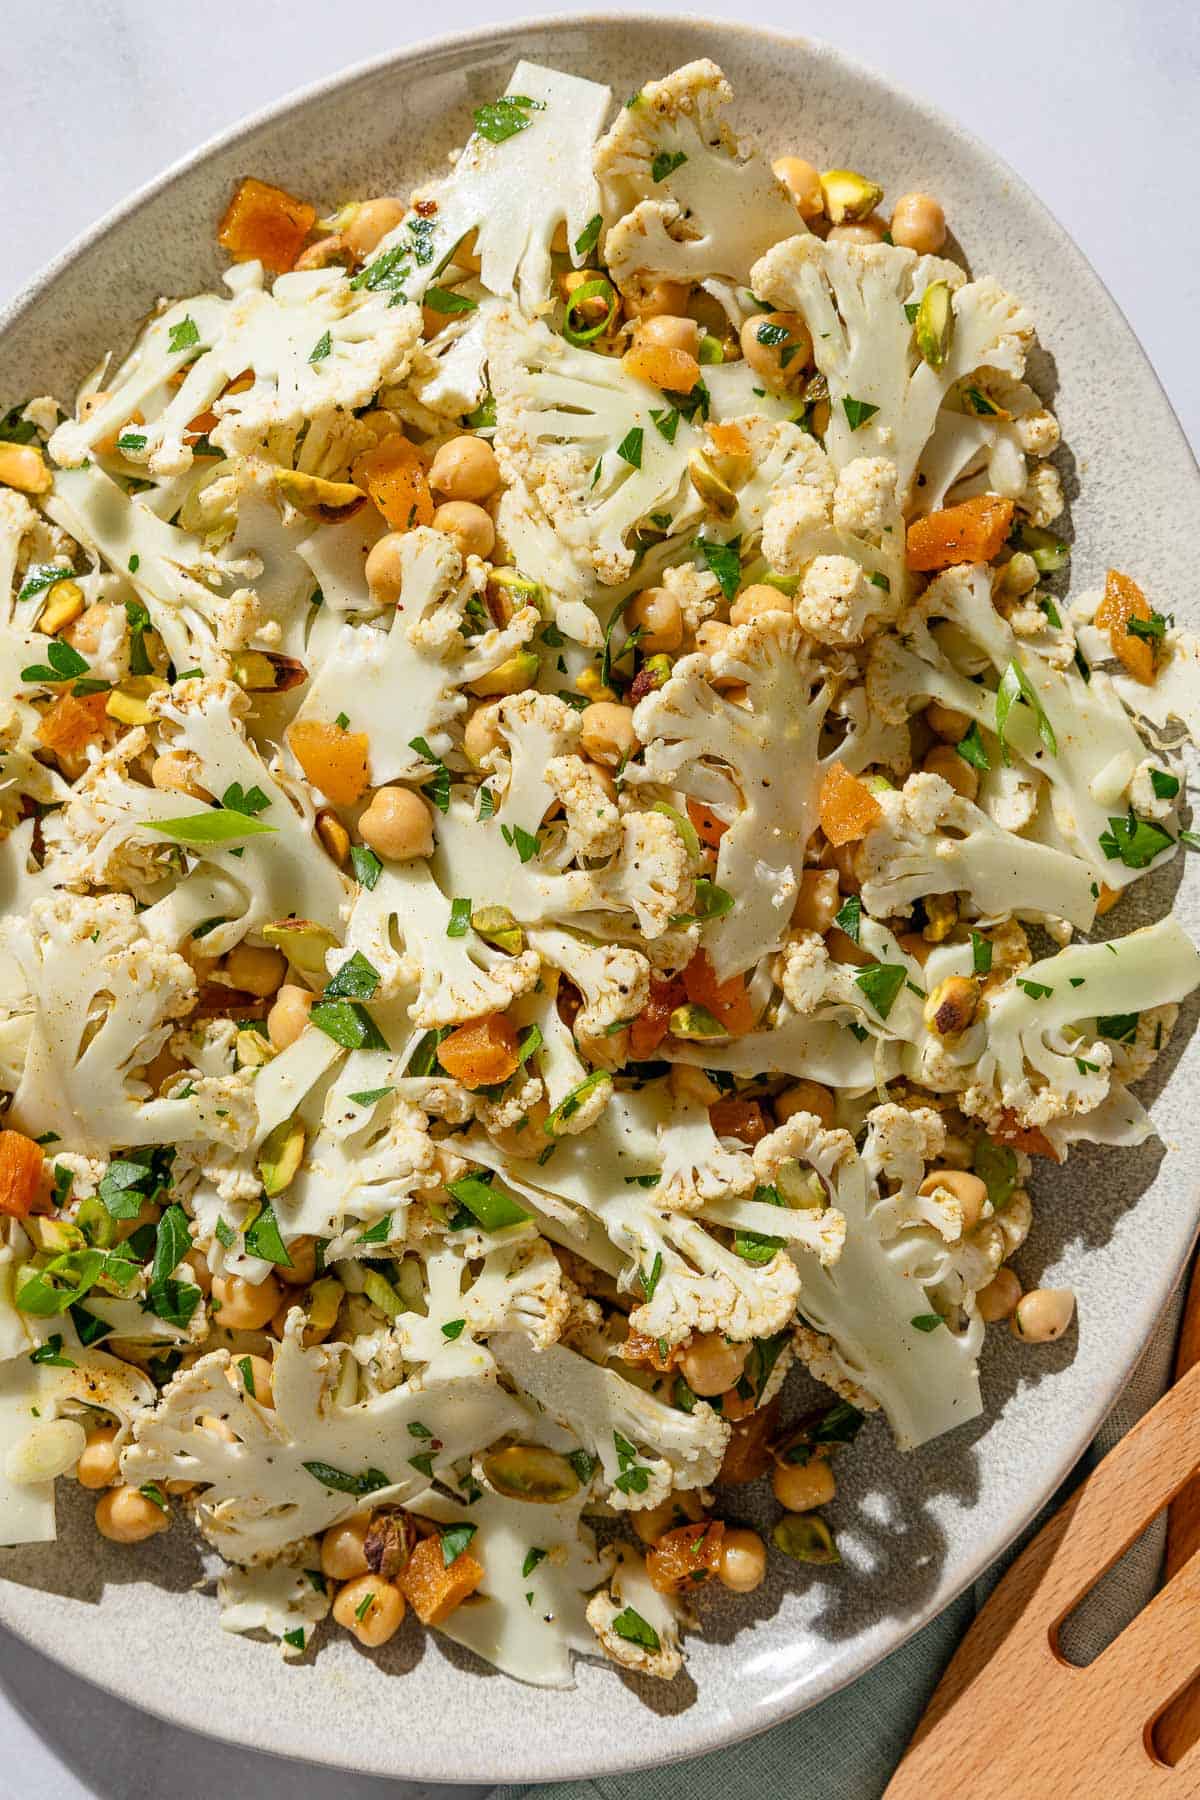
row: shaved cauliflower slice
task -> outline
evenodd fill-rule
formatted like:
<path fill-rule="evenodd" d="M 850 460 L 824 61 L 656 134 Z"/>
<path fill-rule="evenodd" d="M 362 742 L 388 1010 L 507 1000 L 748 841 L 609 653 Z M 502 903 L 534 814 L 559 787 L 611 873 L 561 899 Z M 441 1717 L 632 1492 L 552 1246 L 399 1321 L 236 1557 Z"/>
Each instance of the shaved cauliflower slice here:
<path fill-rule="evenodd" d="M 653 513 L 668 516 L 670 536 L 700 517 L 700 499 L 687 480 L 688 453 L 702 441 L 693 425 L 675 414 L 661 391 L 627 372 L 621 360 L 569 345 L 539 321 L 529 322 L 510 310 L 498 314 L 489 327 L 489 367 L 497 405 L 496 451 L 505 480 L 523 483 L 559 536 L 585 568 L 591 566 L 604 584 L 617 584 L 634 570 L 634 533 Z M 654 420 L 674 420 L 669 439 Z"/>
<path fill-rule="evenodd" d="M 273 1561 L 248 1568 L 228 1567 L 218 1579 L 217 1588 L 221 1629 L 233 1633 L 264 1631 L 280 1641 L 281 1654 L 286 1658 L 302 1655 L 311 1640 L 313 1630 L 329 1615 L 331 1602 L 326 1581 L 320 1573 L 320 1546 L 315 1538 L 305 1538 Z"/>
<path fill-rule="evenodd" d="M 348 277 L 339 267 L 280 275 L 270 294 L 243 279 L 231 300 L 204 294 L 173 306 L 152 320 L 105 400 L 84 423 L 66 422 L 51 437 L 50 453 L 63 467 L 78 468 L 107 433 L 127 427 L 137 410 L 147 422 L 130 427 L 125 455 L 161 476 L 189 469 L 194 453 L 186 440 L 191 419 L 211 408 L 219 420 L 209 436 L 227 454 L 254 453 L 272 432 L 296 432 L 305 421 L 336 408 L 349 413 L 365 406 L 386 382 L 403 380 L 421 331 L 421 315 L 416 305 L 392 305 L 395 293 Z M 171 348 L 171 340 L 189 318 L 195 330 L 183 354 Z M 254 372 L 252 384 L 233 393 L 224 391 L 248 370 Z M 186 367 L 185 380 L 173 388 L 167 377 Z M 319 358 L 312 355 L 318 344 L 329 347 Z"/>
<path fill-rule="evenodd" d="M 1066 919 L 1084 931 L 1092 927 L 1096 906 L 1094 867 L 1078 858 L 1003 828 L 936 774 L 911 774 L 903 788 L 878 794 L 881 820 L 866 834 L 855 856 L 865 907 L 879 918 L 909 911 L 916 900 L 931 894 L 966 893 L 982 915 L 998 916 L 1011 911 L 1026 917 L 1047 914 Z"/>
<path fill-rule="evenodd" d="M 629 1545 L 618 1546 L 617 1562 L 607 1586 L 593 1595 L 587 1606 L 587 1619 L 605 1655 L 623 1669 L 655 1679 L 672 1680 L 681 1672 L 683 1661 L 680 1639 L 682 1612 L 678 1599 L 657 1589 L 650 1580 L 644 1561 Z"/>
<path fill-rule="evenodd" d="M 875 714 L 896 722 L 931 699 L 966 713 L 983 729 L 985 752 L 993 764 L 1004 760 L 997 739 L 997 686 L 1014 666 L 1030 685 L 1056 746 L 1052 752 L 1033 708 L 1022 700 L 1007 715 L 1005 738 L 1009 755 L 1030 778 L 1049 785 L 1049 803 L 1031 829 L 1040 838 L 1088 863 L 1093 879 L 1119 889 L 1138 879 L 1142 871 L 1105 856 L 1100 840 L 1111 830 L 1110 819 L 1127 811 L 1129 788 L 1145 755 L 1145 747 L 1108 677 L 1098 670 L 1085 683 L 1074 666 L 1059 669 L 1027 640 L 1019 638 L 994 606 L 988 569 L 964 565 L 939 576 L 899 623 L 897 632 L 874 641 L 867 670 L 867 696 Z"/>
<path fill-rule="evenodd" d="M 116 1146 L 202 1142 L 235 1150 L 246 1146 L 252 1129 L 253 1104 L 244 1078 L 202 1079 L 174 1097 L 156 1098 L 136 1075 L 164 1044 L 175 1022 L 192 1010 L 196 979 L 187 961 L 143 936 L 129 896 L 84 897 L 63 895 L 33 901 L 27 916 L 6 918 L 2 927 L 4 951 L 18 967 L 26 994 L 16 1009 L 32 1016 L 23 1069 L 8 1115 L 10 1123 L 34 1138 L 52 1131 L 65 1148 L 105 1156 Z"/>
<path fill-rule="evenodd" d="M 511 958 L 471 932 L 460 938 L 446 935 L 451 919 L 450 893 L 488 892 L 486 884 L 467 889 L 453 886 L 443 889 L 426 861 L 385 866 L 372 889 L 362 888 L 350 914 L 345 941 L 347 956 L 360 952 L 381 977 L 381 998 L 389 998 L 414 985 L 418 991 L 408 1007 L 408 1016 L 422 1028 L 449 1026 L 504 1009 L 516 998 L 532 988 L 540 975 L 537 954 L 526 950 Z M 397 938 L 404 950 L 394 948 Z"/>
<path fill-rule="evenodd" d="M 380 244 L 375 261 L 391 256 L 396 278 L 411 299 L 420 299 L 465 239 L 474 234 L 482 286 L 495 296 L 518 298 L 523 311 L 530 314 L 550 293 L 552 240 L 563 225 L 572 246 L 601 210 L 599 190 L 592 172 L 593 147 L 609 107 L 612 92 L 606 86 L 522 60 L 515 66 L 504 97 L 477 110 L 476 129 L 449 176 L 415 194 L 413 211 Z"/>
<path fill-rule="evenodd" d="M 619 284 L 665 280 L 698 282 L 714 275 L 745 283 L 755 260 L 773 244 L 807 230 L 785 188 L 750 147 L 739 143 L 719 115 L 732 98 L 732 89 L 719 67 L 707 59 L 687 64 L 662 79 L 647 83 L 627 104 L 596 148 L 595 169 L 603 188 L 609 228 L 605 242 L 605 260 Z"/>
<path fill-rule="evenodd" d="M 750 966 L 780 944 L 790 921 L 806 847 L 817 821 L 817 797 L 823 770 L 819 752 L 821 728 L 834 693 L 826 669 L 812 657 L 804 634 L 787 614 L 770 614 L 730 632 L 720 652 L 681 658 L 665 685 L 642 700 L 635 711 L 635 731 L 644 745 L 644 777 L 735 814 L 718 850 L 716 882 L 734 896 L 734 909 L 708 927 L 705 946 L 721 981 Z M 748 705 L 736 704 L 712 685 L 711 676 L 746 684 Z"/>
<path fill-rule="evenodd" d="M 699 1402 L 690 1414 L 669 1406 L 638 1387 L 613 1368 L 602 1368 L 560 1343 L 538 1351 L 523 1334 L 508 1332 L 494 1336 L 490 1346 L 500 1367 L 523 1393 L 565 1428 L 598 1460 L 606 1498 L 616 1512 L 655 1506 L 675 1489 L 703 1488 L 715 1481 L 730 1430 L 709 1405 Z M 637 1454 L 632 1460 L 617 1440 L 622 1438 Z M 640 1472 L 632 1481 L 625 1476 L 630 1465 Z"/>
<path fill-rule="evenodd" d="M 273 1408 L 265 1408 L 227 1376 L 234 1362 L 228 1350 L 213 1351 L 173 1378 L 153 1411 L 135 1423 L 135 1441 L 124 1452 L 121 1471 L 131 1485 L 180 1479 L 200 1486 L 190 1506 L 201 1534 L 230 1561 L 255 1566 L 352 1513 L 368 1492 L 376 1506 L 393 1500 L 403 1505 L 427 1485 L 427 1476 L 408 1466 L 409 1424 L 436 1417 L 440 1444 L 434 1466 L 447 1467 L 521 1425 L 523 1411 L 498 1385 L 495 1374 L 477 1354 L 471 1368 L 454 1366 L 443 1378 L 427 1371 L 367 1400 L 345 1402 L 340 1393 L 344 1345 L 302 1348 L 303 1313 L 293 1307 L 272 1365 Z M 202 1419 L 215 1416 L 227 1422 L 232 1442 L 202 1428 Z M 322 1475 L 333 1472 L 360 1485 L 351 1491 L 329 1485 Z"/>
<path fill-rule="evenodd" d="M 683 1088 L 676 1091 L 670 1116 L 659 1128 L 661 1176 L 653 1194 L 657 1206 L 683 1213 L 698 1213 L 706 1203 L 730 1195 L 746 1194 L 756 1185 L 753 1161 L 743 1148 L 728 1149 L 717 1136 L 710 1121 L 708 1106 Z"/>
<path fill-rule="evenodd" d="M 857 457 L 881 455 L 895 463 L 898 499 L 905 506 L 923 449 L 932 434 L 944 396 L 956 384 L 985 366 L 1020 377 L 1034 330 L 1031 315 L 989 277 L 967 284 L 957 265 L 893 246 L 828 243 L 807 234 L 776 245 L 754 267 L 751 278 L 755 295 L 777 307 L 801 312 L 812 334 L 814 359 L 830 389 L 830 421 L 824 443 L 838 469 Z M 936 370 L 919 355 L 905 307 L 919 300 L 926 286 L 937 279 L 950 285 L 953 326 L 945 362 Z"/>
<path fill-rule="evenodd" d="M 483 592 L 486 571 L 476 559 L 465 567 L 452 541 L 440 531 L 419 527 L 404 534 L 400 543 L 401 594 L 386 629 L 368 623 L 343 624 L 306 695 L 297 718 L 329 721 L 345 711 L 353 730 L 367 733 L 370 781 L 375 787 L 421 770 L 426 760 L 413 743 L 423 738 L 436 755 L 446 754 L 453 741 L 450 729 L 466 711 L 467 699 L 459 688 L 490 673 L 527 643 L 541 622 L 535 607 L 521 607 L 503 629 L 487 624 L 483 632 L 464 639 L 468 605 Z"/>

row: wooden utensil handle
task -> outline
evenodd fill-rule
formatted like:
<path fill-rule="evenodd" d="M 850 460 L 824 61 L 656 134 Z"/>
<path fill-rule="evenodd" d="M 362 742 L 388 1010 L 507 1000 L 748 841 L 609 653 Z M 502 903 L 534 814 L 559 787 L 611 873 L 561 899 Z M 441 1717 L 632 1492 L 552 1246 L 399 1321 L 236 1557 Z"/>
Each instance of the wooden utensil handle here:
<path fill-rule="evenodd" d="M 1164 1768 L 1147 1751 L 1144 1728 L 1160 1705 L 1180 1694 L 1200 1667 L 1200 1553 L 1195 1554 L 1129 1627 L 1087 1668 L 1074 1668 L 1057 1651 L 1057 1629 L 1081 1598 L 1200 1467 L 1200 1371 L 1198 1364 L 1122 1439 L 1010 1569 L 957 1650 L 884 1800 L 929 1800 L 968 1790 L 974 1800 L 1011 1800 L 1015 1792 L 1064 1800 L 1185 1800 L 1196 1800 L 1195 1770 Z"/>
<path fill-rule="evenodd" d="M 1190 1749 L 1200 1740 L 1200 1680 L 1192 1682 L 1170 1705 L 1155 1726 L 1154 1741 L 1159 1754 L 1172 1765 L 1178 1765 Z M 1194 1477 L 1174 1499 L 1168 1510 L 1165 1576 L 1169 1581 L 1200 1548 L 1200 1477 Z M 1176 1359 L 1176 1381 L 1186 1376 L 1200 1361 L 1200 1261 L 1196 1261 L 1186 1301 Z"/>

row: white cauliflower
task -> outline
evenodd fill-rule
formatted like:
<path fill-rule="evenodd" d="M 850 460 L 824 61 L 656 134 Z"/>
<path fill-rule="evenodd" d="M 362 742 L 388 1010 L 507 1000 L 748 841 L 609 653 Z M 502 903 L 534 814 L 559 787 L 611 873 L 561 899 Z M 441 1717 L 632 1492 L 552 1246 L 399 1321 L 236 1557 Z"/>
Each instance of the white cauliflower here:
<path fill-rule="evenodd" d="M 1062 917 L 1086 931 L 1093 921 L 1096 906 L 1094 867 L 1074 856 L 1006 830 L 937 774 L 917 773 L 910 776 L 902 789 L 877 794 L 882 819 L 866 833 L 855 857 L 865 907 L 878 918 L 908 912 L 916 900 L 932 894 L 966 893 L 981 914 L 995 917 L 1006 912 Z"/>
<path fill-rule="evenodd" d="M 774 246 L 754 267 L 751 278 L 756 296 L 778 308 L 801 312 L 812 334 L 814 361 L 829 384 L 830 417 L 825 446 L 839 470 L 856 457 L 884 455 L 895 464 L 898 499 L 904 506 L 924 448 L 933 431 L 944 396 L 956 384 L 985 366 L 1019 378 L 1034 331 L 1031 315 L 989 277 L 968 284 L 957 265 L 893 246 L 828 243 L 808 234 Z M 946 359 L 937 370 L 920 356 L 905 307 L 919 301 L 926 286 L 937 279 L 950 285 L 953 323 Z"/>
<path fill-rule="evenodd" d="M 117 1146 L 202 1142 L 238 1150 L 248 1142 L 254 1112 L 249 1090 L 243 1078 L 200 1079 L 168 1098 L 155 1098 L 135 1073 L 151 1060 L 195 1001 L 195 976 L 186 960 L 143 936 L 129 896 L 82 897 L 65 895 L 35 900 L 26 916 L 3 921 L 3 950 L 19 970 L 23 994 L 12 1011 L 30 1017 L 24 1067 L 8 1113 L 11 1124 L 34 1138 L 53 1131 L 66 1149 L 106 1155 Z"/>
<path fill-rule="evenodd" d="M 597 766 L 579 755 L 556 756 L 544 765 L 546 782 L 562 805 L 566 821 L 568 842 L 574 854 L 583 859 L 607 858 L 620 848 L 622 832 L 621 817 L 616 803 L 610 796 L 604 776 Z"/>
<path fill-rule="evenodd" d="M 617 1562 L 608 1583 L 591 1597 L 587 1607 L 587 1620 L 607 1657 L 623 1669 L 655 1679 L 673 1680 L 684 1664 L 680 1646 L 681 1606 L 676 1599 L 653 1586 L 641 1557 L 628 1545 L 620 1545 L 617 1552 Z"/>
<path fill-rule="evenodd" d="M 625 106 L 596 148 L 595 169 L 603 187 L 608 228 L 604 257 L 619 284 L 662 280 L 701 281 L 714 275 L 745 283 L 755 259 L 777 241 L 807 231 L 784 187 L 748 146 L 739 144 L 720 117 L 733 92 L 718 65 L 701 59 L 645 85 Z"/>
<path fill-rule="evenodd" d="M 607 584 L 619 583 L 633 571 L 636 551 L 632 536 L 654 514 L 667 516 L 670 536 L 700 517 L 699 497 L 686 479 L 688 454 L 701 443 L 699 433 L 658 389 L 628 373 L 621 360 L 570 345 L 539 321 L 529 322 L 510 310 L 499 313 L 488 328 L 489 364 L 497 411 L 495 449 L 506 481 L 522 482 L 574 556 Z"/>
<path fill-rule="evenodd" d="M 626 945 L 594 944 L 573 933 L 554 927 L 543 926 L 529 930 L 528 941 L 541 958 L 561 970 L 580 991 L 584 1003 L 574 1022 L 575 1037 L 593 1062 L 619 1064 L 623 1045 L 616 1027 L 632 1022 L 648 1003 L 650 988 L 650 966 L 645 955 Z"/>
<path fill-rule="evenodd" d="M 218 1579 L 217 1588 L 221 1629 L 233 1633 L 264 1631 L 280 1641 L 281 1654 L 286 1658 L 302 1655 L 314 1629 L 328 1615 L 331 1604 L 327 1581 L 320 1569 L 320 1546 L 315 1538 L 303 1538 L 283 1555 L 267 1563 L 248 1568 L 227 1567 Z"/>
<path fill-rule="evenodd" d="M 531 689 L 502 698 L 496 705 L 496 726 L 503 744 L 485 759 L 485 764 L 498 772 L 492 790 L 501 796 L 494 814 L 501 827 L 536 834 L 556 799 L 561 799 L 558 786 L 550 779 L 550 765 L 559 759 L 567 765 L 581 761 L 573 755 L 581 730 L 578 714 L 560 698 Z"/>

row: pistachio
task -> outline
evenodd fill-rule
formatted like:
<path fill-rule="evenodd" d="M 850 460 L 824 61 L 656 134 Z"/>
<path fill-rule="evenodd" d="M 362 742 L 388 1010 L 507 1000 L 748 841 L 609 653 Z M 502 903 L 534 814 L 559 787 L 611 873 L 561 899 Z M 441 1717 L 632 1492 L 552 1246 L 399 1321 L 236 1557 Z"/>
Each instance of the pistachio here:
<path fill-rule="evenodd" d="M 492 568 L 487 576 L 486 596 L 490 610 L 499 625 L 507 624 L 517 609 L 528 606 L 541 607 L 542 590 L 539 584 L 527 578 L 510 565 Z"/>
<path fill-rule="evenodd" d="M 687 1003 L 672 1010 L 669 1021 L 669 1031 L 674 1037 L 687 1041 L 700 1041 L 725 1037 L 729 1035 L 719 1020 L 706 1008 L 695 1003 Z"/>
<path fill-rule="evenodd" d="M 280 1122 L 267 1136 L 259 1149 L 258 1168 L 265 1194 L 270 1198 L 283 1193 L 293 1180 L 301 1165 L 306 1141 L 305 1127 L 298 1118 L 293 1117 Z"/>
<path fill-rule="evenodd" d="M 629 692 L 629 703 L 634 705 L 648 694 L 663 687 L 671 674 L 673 665 L 670 657 L 663 653 L 659 653 L 647 658 L 635 677 Z"/>
<path fill-rule="evenodd" d="M 471 928 L 485 941 L 510 955 L 520 954 L 525 945 L 523 930 L 511 912 L 503 906 L 491 906 L 474 910 L 470 916 Z"/>
<path fill-rule="evenodd" d="M 841 1559 L 828 1526 L 818 1515 L 811 1513 L 787 1513 L 779 1520 L 772 1531 L 772 1539 L 777 1549 L 794 1560 L 818 1565 L 831 1565 L 840 1563 Z"/>
<path fill-rule="evenodd" d="M 363 1553 L 371 1572 L 389 1580 L 395 1577 L 406 1565 L 418 1540 L 418 1536 L 414 1522 L 408 1514 L 399 1509 L 387 1509 L 379 1511 L 372 1519 L 363 1542 Z"/>
<path fill-rule="evenodd" d="M 530 687 L 537 677 L 540 664 L 537 652 L 524 650 L 515 653 L 488 674 L 469 684 L 470 691 L 478 696 L 507 695 L 518 693 Z"/>
<path fill-rule="evenodd" d="M 270 657 L 263 653 L 255 651 L 242 651 L 232 658 L 232 674 L 235 681 L 243 690 L 252 691 L 274 690 L 277 683 L 277 674 L 275 666 Z"/>
<path fill-rule="evenodd" d="M 77 582 L 67 579 L 56 583 L 51 590 L 46 603 L 37 622 L 38 630 L 48 635 L 55 635 L 80 616 L 83 610 L 85 597 L 82 589 Z"/>
<path fill-rule="evenodd" d="M 689 479 L 707 509 L 718 517 L 727 520 L 734 518 L 738 508 L 737 494 L 721 476 L 708 456 L 701 450 L 695 449 L 689 453 L 688 462 Z"/>
<path fill-rule="evenodd" d="M 540 1446 L 516 1444 L 484 1456 L 482 1465 L 485 1478 L 495 1490 L 507 1498 L 543 1504 L 557 1504 L 565 1502 L 578 1492 L 580 1485 L 579 1477 L 566 1457 Z"/>
<path fill-rule="evenodd" d="M 23 1223 L 26 1230 L 33 1238 L 37 1248 L 43 1252 L 54 1255 L 87 1248 L 86 1241 L 81 1231 L 73 1224 L 67 1221 L 31 1214 Z"/>
<path fill-rule="evenodd" d="M 949 284 L 944 280 L 935 280 L 926 287 L 917 311 L 914 333 L 918 350 L 923 360 L 933 369 L 940 370 L 946 362 L 953 333 L 954 319 Z"/>
<path fill-rule="evenodd" d="M 334 522 L 348 517 L 366 502 L 366 493 L 352 482 L 336 482 L 294 470 L 276 469 L 275 474 L 276 486 L 287 501 L 306 516 Z"/>
<path fill-rule="evenodd" d="M 261 934 L 267 944 L 282 951 L 293 968 L 314 980 L 325 980 L 327 952 L 337 946 L 337 938 L 326 927 L 312 921 L 295 919 L 285 919 L 265 926 Z"/>
<path fill-rule="evenodd" d="M 268 1038 L 261 1033 L 251 1028 L 244 1028 L 237 1031 L 234 1043 L 235 1059 L 239 1068 L 255 1068 L 263 1066 L 273 1058 L 275 1051 Z"/>
<path fill-rule="evenodd" d="M 866 218 L 875 208 L 883 196 L 883 188 L 855 171 L 843 169 L 831 169 L 820 174 L 820 182 L 825 210 L 832 223 L 856 222 Z"/>
<path fill-rule="evenodd" d="M 928 1028 L 942 1038 L 954 1037 L 967 1029 L 974 1019 L 979 999 L 979 988 L 977 982 L 965 976 L 952 976 L 940 982 L 929 994 L 923 1010 L 924 1020 Z"/>
<path fill-rule="evenodd" d="M 926 896 L 924 903 L 927 921 L 921 933 L 924 942 L 931 944 L 943 942 L 953 931 L 958 921 L 958 903 L 954 894 Z"/>
<path fill-rule="evenodd" d="M 151 676 L 136 676 L 128 678 L 109 694 L 105 708 L 106 714 L 121 723 L 133 726 L 151 724 L 155 716 L 147 701 L 152 693 L 166 691 L 168 684 L 164 679 Z"/>
<path fill-rule="evenodd" d="M 314 1283 L 308 1291 L 308 1326 L 313 1333 L 327 1333 L 335 1323 L 345 1290 L 337 1279 L 327 1275 Z"/>

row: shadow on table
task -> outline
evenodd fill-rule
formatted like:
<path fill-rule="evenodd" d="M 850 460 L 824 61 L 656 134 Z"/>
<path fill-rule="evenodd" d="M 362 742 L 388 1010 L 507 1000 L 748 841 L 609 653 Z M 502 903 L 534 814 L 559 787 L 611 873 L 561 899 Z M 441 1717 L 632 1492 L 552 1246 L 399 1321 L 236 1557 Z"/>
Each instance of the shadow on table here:
<path fill-rule="evenodd" d="M 0 1690 L 94 1800 L 191 1800 L 210 1800 L 217 1794 L 268 1800 L 439 1800 L 480 1800 L 488 1788 L 432 1785 L 343 1772 L 218 1742 L 146 1714 L 59 1667 L 0 1628 Z"/>

